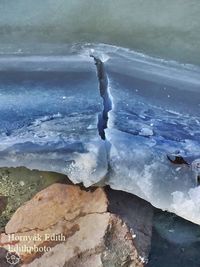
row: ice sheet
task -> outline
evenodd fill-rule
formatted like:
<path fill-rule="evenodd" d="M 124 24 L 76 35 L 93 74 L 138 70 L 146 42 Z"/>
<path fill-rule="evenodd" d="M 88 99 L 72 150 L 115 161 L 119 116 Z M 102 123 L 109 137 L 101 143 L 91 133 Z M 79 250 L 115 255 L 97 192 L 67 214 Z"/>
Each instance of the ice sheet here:
<path fill-rule="evenodd" d="M 104 62 L 109 82 L 109 89 L 113 103 L 113 109 L 109 113 L 109 119 L 108 128 L 106 131 L 106 137 L 111 146 L 109 156 L 110 172 L 107 181 L 113 188 L 130 192 L 139 196 L 148 201 L 156 207 L 174 212 L 183 217 L 196 223 L 200 223 L 200 211 L 197 199 L 200 198 L 197 177 L 198 170 L 193 168 L 193 161 L 200 159 L 200 81 L 199 70 L 189 66 L 185 66 L 172 62 L 166 62 L 145 57 L 123 50 L 117 49 L 114 51 L 108 50 L 107 54 L 107 60 Z M 175 153 L 179 153 L 189 164 L 172 164 L 166 156 Z"/>
<path fill-rule="evenodd" d="M 198 67 L 163 61 L 135 53 L 125 49 L 103 45 L 94 45 L 88 44 L 81 47 L 73 55 L 52 57 L 20 56 L 0 59 L 0 114 L 0 166 L 25 166 L 32 169 L 36 169 L 60 172 L 68 175 L 71 180 L 76 183 L 82 182 L 87 186 L 94 184 L 103 179 L 114 188 L 135 194 L 145 199 L 158 208 L 174 212 L 183 217 L 196 223 L 200 223 L 200 214 L 198 206 L 199 191 L 197 176 L 199 169 L 197 165 L 200 154 L 200 71 Z M 99 92 L 101 80 L 97 75 L 94 60 L 90 57 L 91 53 L 102 61 L 105 67 L 107 82 L 105 83 L 108 96 L 103 98 Z M 105 131 L 105 140 L 100 139 L 98 126 L 102 124 L 99 120 L 106 105 L 113 108 L 108 113 L 107 129 Z M 189 164 L 173 164 L 166 156 L 178 152 Z"/>
<path fill-rule="evenodd" d="M 79 55 L 72 55 L 74 56 L 44 57 L 23 56 L 19 57 L 1 58 L 0 85 L 0 166 L 5 167 L 11 167 L 24 166 L 32 169 L 36 169 L 59 172 L 69 175 L 71 179 L 77 181 L 78 178 L 71 174 L 71 164 L 80 170 L 79 176 L 85 177 L 87 172 L 88 179 L 94 181 L 103 177 L 107 170 L 107 158 L 104 152 L 104 144 L 99 136 L 97 126 L 98 115 L 103 109 L 101 98 L 99 96 L 98 85 L 96 77 L 96 71 L 92 59 Z M 79 158 L 85 156 L 85 160 L 88 160 L 87 164 L 82 164 Z M 100 152 L 102 159 L 97 167 L 94 162 L 98 161 Z M 97 144 L 95 149 L 90 150 L 93 145 Z"/>

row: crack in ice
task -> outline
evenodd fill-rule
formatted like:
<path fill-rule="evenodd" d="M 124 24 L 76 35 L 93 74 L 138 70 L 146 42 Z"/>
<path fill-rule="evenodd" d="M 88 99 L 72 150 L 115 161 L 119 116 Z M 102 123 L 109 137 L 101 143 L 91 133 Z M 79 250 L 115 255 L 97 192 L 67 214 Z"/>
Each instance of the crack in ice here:
<path fill-rule="evenodd" d="M 97 57 L 96 57 L 93 55 L 90 56 L 94 58 L 94 59 L 97 70 L 97 74 L 99 85 L 100 96 L 102 97 L 103 101 L 103 110 L 101 114 L 99 114 L 98 121 L 98 129 L 100 137 L 104 140 L 106 140 L 105 131 L 105 130 L 107 127 L 109 118 L 108 114 L 112 109 L 112 103 L 111 98 L 109 92 L 109 82 L 104 65 L 102 61 Z"/>

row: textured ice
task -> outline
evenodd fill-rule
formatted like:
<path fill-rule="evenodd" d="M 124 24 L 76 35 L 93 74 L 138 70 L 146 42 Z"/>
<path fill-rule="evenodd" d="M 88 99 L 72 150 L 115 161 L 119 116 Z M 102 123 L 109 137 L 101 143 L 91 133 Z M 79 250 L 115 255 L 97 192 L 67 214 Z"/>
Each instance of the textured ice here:
<path fill-rule="evenodd" d="M 169 143 L 157 148 L 155 140 L 146 138 L 141 136 L 135 136 L 129 133 L 122 132 L 114 129 L 107 129 L 106 133 L 108 141 L 111 142 L 110 157 L 110 166 L 111 170 L 109 180 L 107 181 L 113 188 L 129 192 L 135 194 L 144 199 L 150 202 L 155 206 L 169 211 L 173 202 L 173 192 L 178 191 L 185 193 L 192 187 L 196 186 L 196 180 L 191 169 L 187 166 L 182 166 L 172 165 L 166 157 L 166 151 L 171 148 L 174 148 L 173 143 Z M 176 211 L 178 214 L 178 209 Z"/>
<path fill-rule="evenodd" d="M 93 182 L 103 177 L 107 170 L 107 161 L 104 145 L 98 134 L 97 124 L 98 116 L 102 109 L 102 102 L 99 96 L 97 79 L 96 78 L 96 70 L 92 60 L 88 57 L 73 55 L 74 56 L 42 57 L 26 56 L 1 58 L 0 83 L 0 166 L 5 167 L 10 167 L 25 166 L 32 169 L 36 169 L 54 171 L 70 175 L 71 179 L 77 181 L 79 176 L 82 174 Z M 71 175 L 69 166 L 73 165 L 74 169 L 73 175 Z M 81 162 L 81 157 L 85 157 L 87 164 Z M 79 174 L 74 174 L 77 167 Z M 97 144 L 94 149 L 90 148 Z"/>
<path fill-rule="evenodd" d="M 108 164 L 107 159 L 107 153 L 105 145 L 105 143 L 102 139 L 98 141 L 90 141 L 90 143 L 86 144 L 85 147 L 87 148 L 87 152 L 81 153 L 75 153 L 74 156 L 74 160 L 68 167 L 66 171 L 71 180 L 75 183 L 79 183 L 83 182 L 86 187 L 95 184 L 100 181 L 104 179 L 107 173 Z"/>
<path fill-rule="evenodd" d="M 106 132 L 106 137 L 110 145 L 109 159 L 110 171 L 107 181 L 113 188 L 130 192 L 135 194 L 147 200 L 155 206 L 164 210 L 168 210 L 174 212 L 183 217 L 196 223 L 200 223 L 200 217 L 199 202 L 200 196 L 197 181 L 199 170 L 198 164 L 200 155 L 200 69 L 190 66 L 184 66 L 177 63 L 161 61 L 135 54 L 127 50 L 119 49 L 112 50 L 107 49 L 107 56 L 108 60 L 104 62 L 109 81 L 109 89 L 113 102 L 113 108 L 109 115 L 109 123 Z M 177 165 L 173 164 L 168 160 L 167 155 L 177 153 L 183 156 L 190 165 Z"/>
<path fill-rule="evenodd" d="M 32 169 L 36 169 L 60 172 L 68 175 L 71 180 L 76 183 L 82 182 L 87 186 L 94 184 L 103 179 L 114 188 L 135 194 L 159 208 L 173 212 L 187 219 L 199 224 L 200 220 L 199 200 L 200 196 L 198 182 L 200 150 L 200 70 L 193 66 L 184 66 L 174 62 L 167 62 L 131 52 L 125 49 L 104 45 L 87 45 L 78 47 L 70 56 L 42 57 L 24 56 L 0 58 L 0 139 L 0 166 L 25 166 Z M 104 63 L 108 85 L 107 91 L 109 98 L 100 96 L 98 81 L 101 84 L 101 77 L 97 75 L 94 60 L 88 56 L 92 53 L 97 58 L 101 59 Z M 100 138 L 98 129 L 101 125 L 102 112 L 108 101 L 112 100 L 112 109 L 108 114 L 108 126 L 105 132 L 105 141 Z M 189 164 L 174 164 L 168 160 L 167 154 L 179 153 Z"/>
<path fill-rule="evenodd" d="M 173 198 L 173 202 L 172 203 L 171 208 L 174 213 L 177 213 L 181 216 L 187 219 L 196 223 L 200 224 L 200 186 L 199 186 L 195 188 L 191 188 L 188 192 L 185 193 L 181 191 L 176 191 L 172 193 Z"/>

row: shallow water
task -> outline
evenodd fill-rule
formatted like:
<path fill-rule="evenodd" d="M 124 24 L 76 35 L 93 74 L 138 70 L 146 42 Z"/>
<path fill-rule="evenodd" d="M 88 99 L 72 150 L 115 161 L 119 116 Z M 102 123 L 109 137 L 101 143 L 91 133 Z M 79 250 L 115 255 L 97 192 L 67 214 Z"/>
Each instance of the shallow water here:
<path fill-rule="evenodd" d="M 156 210 L 155 209 L 153 229 L 152 245 L 149 258 L 148 267 L 186 267 L 196 267 L 200 265 L 199 253 L 200 243 L 200 227 L 184 220 L 172 214 L 166 213 Z"/>

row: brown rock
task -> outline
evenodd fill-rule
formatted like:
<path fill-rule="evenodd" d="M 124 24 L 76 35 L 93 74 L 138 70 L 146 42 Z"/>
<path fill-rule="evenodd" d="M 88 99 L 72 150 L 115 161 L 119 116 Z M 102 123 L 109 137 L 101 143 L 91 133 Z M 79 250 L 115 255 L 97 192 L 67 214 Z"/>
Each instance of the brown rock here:
<path fill-rule="evenodd" d="M 109 213 L 105 213 L 103 214 L 90 214 L 78 219 L 79 230 L 75 234 L 68 238 L 66 242 L 62 242 L 54 247 L 48 252 L 44 254 L 40 257 L 34 260 L 29 264 L 24 264 L 23 267 L 40 267 L 38 266 L 49 267 L 59 266 L 68 267 L 84 267 L 89 266 L 93 267 L 108 266 L 124 266 L 141 267 L 143 266 L 133 242 L 132 236 L 129 237 L 130 233 L 128 228 L 124 222 L 116 216 Z"/>
<path fill-rule="evenodd" d="M 126 224 L 119 217 L 115 215 L 111 215 L 111 218 L 109 227 L 107 233 L 105 237 L 105 243 L 106 249 L 103 251 L 102 256 L 102 262 L 104 267 L 110 266 L 139 267 L 143 267 L 144 263 L 141 259 L 134 243 L 135 238 L 135 234 L 130 232 L 130 230 Z"/>
<path fill-rule="evenodd" d="M 16 251 L 19 255 L 23 263 L 28 263 L 32 261 L 36 258 L 42 256 L 46 251 L 63 242 L 63 240 L 66 241 L 69 237 L 73 235 L 78 231 L 79 231 L 79 227 L 78 223 L 73 223 L 62 220 L 54 225 L 44 230 L 32 230 L 19 233 L 7 234 L 1 234 L 0 239 L 0 245 L 10 251 Z"/>
<path fill-rule="evenodd" d="M 107 209 L 107 198 L 103 189 L 99 188 L 95 190 L 89 191 L 84 190 L 77 186 L 58 184 L 54 184 L 40 192 L 31 200 L 26 203 L 17 210 L 6 226 L 5 230 L 6 234 L 1 234 L 0 239 L 0 245 L 9 250 L 17 250 L 23 262 L 28 263 L 43 255 L 47 248 L 52 248 L 61 244 L 70 237 L 75 235 L 76 232 L 81 233 L 80 228 L 81 227 L 83 234 L 83 238 L 78 236 L 78 240 L 84 240 L 85 236 L 89 236 L 89 232 L 92 231 L 92 227 L 96 229 L 99 222 L 103 229 L 107 227 L 108 223 L 108 215 L 103 216 Z M 87 240 L 87 244 L 93 246 L 92 239 L 91 237 L 91 241 Z M 35 253 L 29 253 L 30 247 Z M 35 248 L 41 248 L 41 251 L 35 251 Z M 95 238 L 95 230 L 93 234 Z M 84 246 L 84 242 L 80 243 Z M 92 217 L 93 214 L 97 217 Z"/>
<path fill-rule="evenodd" d="M 87 191 L 78 186 L 58 184 L 54 184 L 39 193 L 32 199 L 19 208 L 6 226 L 6 233 L 0 235 L 0 245 L 9 251 L 13 250 L 17 251 L 22 261 L 23 267 L 53 267 L 57 266 L 62 267 L 92 267 L 109 266 L 116 267 L 120 266 L 143 267 L 144 263 L 141 259 L 138 248 L 136 243 L 134 229 L 130 230 L 129 226 L 119 217 L 107 211 L 108 207 L 108 201 L 104 189 L 100 188 L 93 190 Z M 107 193 L 111 203 L 110 195 Z"/>
<path fill-rule="evenodd" d="M 86 214 L 96 212 L 101 213 L 107 211 L 107 199 L 103 189 L 99 188 L 92 192 L 88 192 L 82 189 L 78 186 L 67 185 L 59 184 L 54 184 L 36 194 L 34 198 L 26 203 L 21 207 L 17 210 L 11 219 L 6 226 L 6 234 L 20 232 L 37 229 L 42 230 L 46 229 L 51 226 L 57 223 L 59 220 L 64 219 L 67 221 L 71 221 L 78 217 L 83 216 Z"/>
<path fill-rule="evenodd" d="M 78 264 L 74 266 L 79 266 L 81 267 L 83 263 L 88 261 L 93 262 L 92 266 L 96 266 L 97 255 L 101 253 L 104 249 L 104 238 L 109 223 L 110 217 L 109 212 L 104 214 L 90 214 L 80 218 L 75 222 L 79 227 L 79 231 L 77 231 L 70 237 L 66 241 L 56 245 L 51 250 L 29 264 L 23 266 L 34 267 L 38 266 L 47 267 L 63 266 L 64 267 L 68 266 L 72 267 L 74 262 Z"/>

